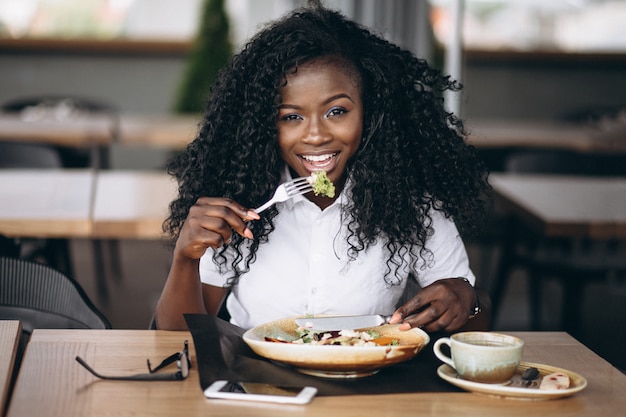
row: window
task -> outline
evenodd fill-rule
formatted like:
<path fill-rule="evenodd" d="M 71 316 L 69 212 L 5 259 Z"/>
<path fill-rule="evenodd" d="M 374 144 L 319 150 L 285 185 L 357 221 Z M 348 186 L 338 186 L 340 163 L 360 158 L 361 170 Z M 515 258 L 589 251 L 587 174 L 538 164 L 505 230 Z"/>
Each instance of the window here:
<path fill-rule="evenodd" d="M 0 5 L 0 37 L 12 39 L 68 39 L 117 40 L 121 39 L 134 40 L 149 40 L 187 41 L 192 38 L 197 27 L 198 11 L 202 0 L 17 0 L 1 0 Z"/>
<path fill-rule="evenodd" d="M 453 31 L 452 10 L 463 2 L 463 42 L 465 50 L 497 51 L 584 53 L 626 53 L 626 2 L 618 0 L 448 0 L 429 0 L 432 6 L 431 19 L 436 38 L 443 46 L 450 45 Z"/>

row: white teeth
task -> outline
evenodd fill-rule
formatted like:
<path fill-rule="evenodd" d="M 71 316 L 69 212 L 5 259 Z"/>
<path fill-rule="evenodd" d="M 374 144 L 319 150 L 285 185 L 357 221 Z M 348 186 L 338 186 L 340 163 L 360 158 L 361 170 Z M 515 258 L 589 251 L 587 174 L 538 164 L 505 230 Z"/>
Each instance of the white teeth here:
<path fill-rule="evenodd" d="M 327 154 L 325 155 L 303 155 L 302 158 L 308 161 L 313 162 L 321 162 L 328 159 L 332 158 L 335 154 Z"/>

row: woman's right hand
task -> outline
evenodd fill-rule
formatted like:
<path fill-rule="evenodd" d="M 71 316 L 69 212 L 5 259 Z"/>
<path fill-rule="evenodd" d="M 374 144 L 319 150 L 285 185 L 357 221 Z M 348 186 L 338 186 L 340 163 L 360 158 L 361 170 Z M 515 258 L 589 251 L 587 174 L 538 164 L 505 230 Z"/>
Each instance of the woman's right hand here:
<path fill-rule="evenodd" d="M 233 233 L 238 233 L 242 236 L 251 239 L 253 238 L 252 232 L 247 226 L 246 221 L 256 220 L 260 219 L 259 215 L 230 199 L 213 197 L 200 197 L 190 209 L 176 242 L 175 255 L 182 256 L 189 259 L 200 259 L 208 247 L 217 248 L 222 246 L 230 241 Z"/>

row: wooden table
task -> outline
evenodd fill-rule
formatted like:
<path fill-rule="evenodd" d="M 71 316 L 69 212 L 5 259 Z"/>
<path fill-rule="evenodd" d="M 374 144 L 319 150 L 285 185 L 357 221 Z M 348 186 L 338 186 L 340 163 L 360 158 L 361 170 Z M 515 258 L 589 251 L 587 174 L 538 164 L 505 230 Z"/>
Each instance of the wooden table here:
<path fill-rule="evenodd" d="M 162 224 L 168 214 L 169 203 L 176 197 L 177 185 L 174 179 L 166 173 L 138 171 L 101 171 L 97 177 L 93 215 L 93 232 L 92 237 L 99 238 L 157 239 L 163 237 Z"/>
<path fill-rule="evenodd" d="M 58 120 L 53 118 L 41 118 L 34 120 L 27 120 L 18 114 L 0 113 L 0 140 L 9 141 L 24 141 L 44 143 L 53 145 L 82 148 L 94 145 L 105 146 L 109 145 L 113 139 L 111 118 L 105 115 L 87 115 Z"/>
<path fill-rule="evenodd" d="M 0 414 L 4 412 L 7 403 L 9 391 L 11 387 L 11 381 L 21 333 L 21 325 L 19 321 L 13 320 L 0 320 Z"/>
<path fill-rule="evenodd" d="M 92 233 L 92 191 L 95 178 L 95 171 L 80 169 L 50 170 L 0 170 L 0 234 L 9 237 L 68 238 L 90 237 Z"/>
<path fill-rule="evenodd" d="M 121 145 L 132 146 L 147 146 L 157 148 L 163 148 L 175 150 L 182 150 L 195 138 L 198 128 L 198 124 L 201 119 L 201 115 L 183 115 L 161 114 L 144 115 L 132 114 L 122 114 L 120 117 L 120 131 L 119 140 Z"/>
<path fill-rule="evenodd" d="M 510 210 L 522 219 L 537 232 L 548 237 L 568 237 L 615 238 L 626 239 L 626 177 L 593 177 L 517 174 L 492 174 L 489 179 L 494 190 Z"/>
<path fill-rule="evenodd" d="M 0 113 L 0 141 L 26 141 L 44 143 L 52 145 L 83 148 L 93 145 L 105 147 L 110 145 L 116 140 L 123 146 L 144 146 L 177 150 L 184 149 L 195 137 L 201 115 L 147 114 L 121 114 L 116 123 L 108 115 L 90 114 L 59 120 L 52 118 L 40 118 L 32 120 L 25 119 L 18 114 Z M 112 131 L 118 129 L 117 133 Z M 118 126 L 113 125 L 118 122 Z"/>
<path fill-rule="evenodd" d="M 586 153 L 626 153 L 626 125 L 616 123 L 602 127 L 580 124 L 546 121 L 494 120 L 471 120 L 466 123 L 469 131 L 468 142 L 478 148 L 485 149 L 531 148 L 574 151 Z"/>
<path fill-rule="evenodd" d="M 197 367 L 192 367 L 189 378 L 183 381 L 168 382 L 108 381 L 98 380 L 75 362 L 74 357 L 80 355 L 97 370 L 113 374 L 144 372 L 146 358 L 157 361 L 181 349 L 184 340 L 192 341 L 190 333 L 140 330 L 35 330 L 26 353 L 12 397 L 8 413 L 8 417 L 35 416 L 61 416 L 65 417 L 158 415 L 163 416 L 220 416 L 229 417 L 246 415 L 263 416 L 325 416 L 340 415 L 344 417 L 381 416 L 420 416 L 455 417 L 461 415 L 473 415 L 486 417 L 547 415 L 581 417 L 621 415 L 626 406 L 626 376 L 567 334 L 559 332 L 541 333 L 510 333 L 525 339 L 524 360 L 561 367 L 583 375 L 588 381 L 588 388 L 570 398 L 546 401 L 525 401 L 504 399 L 464 392 L 458 393 L 421 393 L 382 395 L 317 397 L 307 406 L 264 405 L 205 399 L 200 388 Z M 191 359 L 195 364 L 195 350 L 190 342 Z"/>
<path fill-rule="evenodd" d="M 98 171 L 75 169 L 59 170 L 0 170 L 0 234 L 10 237 L 68 238 L 107 238 L 156 239 L 162 237 L 162 224 L 167 215 L 168 205 L 176 196 L 176 184 L 172 177 L 163 172 L 129 171 Z"/>

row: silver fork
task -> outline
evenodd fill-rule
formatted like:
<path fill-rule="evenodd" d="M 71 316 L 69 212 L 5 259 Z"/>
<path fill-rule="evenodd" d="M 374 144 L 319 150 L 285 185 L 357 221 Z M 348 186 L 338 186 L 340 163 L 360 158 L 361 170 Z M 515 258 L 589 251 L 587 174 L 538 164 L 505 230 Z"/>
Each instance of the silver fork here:
<path fill-rule="evenodd" d="M 271 199 L 267 202 L 253 211 L 259 213 L 265 210 L 274 204 L 279 202 L 283 202 L 298 195 L 304 194 L 313 190 L 313 187 L 309 181 L 309 177 L 300 177 L 287 181 L 278 186 Z"/>

